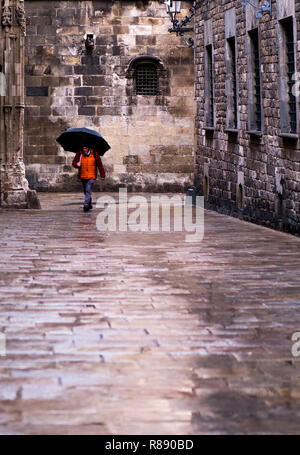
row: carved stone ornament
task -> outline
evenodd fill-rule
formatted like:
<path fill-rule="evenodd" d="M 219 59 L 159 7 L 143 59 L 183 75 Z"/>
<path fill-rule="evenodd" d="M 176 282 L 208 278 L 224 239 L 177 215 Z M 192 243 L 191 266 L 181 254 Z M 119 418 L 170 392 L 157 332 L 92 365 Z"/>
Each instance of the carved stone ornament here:
<path fill-rule="evenodd" d="M 22 0 L 16 8 L 16 14 L 17 22 L 21 29 L 24 34 L 25 34 L 26 28 L 26 23 L 24 6 L 24 2 Z"/>
<path fill-rule="evenodd" d="M 10 6 L 3 6 L 2 8 L 2 12 L 1 23 L 3 27 L 11 27 L 12 25 L 12 11 Z"/>

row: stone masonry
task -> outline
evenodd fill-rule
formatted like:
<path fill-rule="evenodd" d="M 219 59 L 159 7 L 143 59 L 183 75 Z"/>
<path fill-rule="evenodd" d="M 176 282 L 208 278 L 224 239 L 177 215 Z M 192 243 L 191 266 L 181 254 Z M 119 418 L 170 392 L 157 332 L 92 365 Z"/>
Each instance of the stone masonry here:
<path fill-rule="evenodd" d="M 0 205 L 4 207 L 27 208 L 39 208 L 40 206 L 35 190 L 30 190 L 25 175 L 25 169 L 23 159 L 24 100 L 24 45 L 25 23 L 24 0 L 0 0 L 0 7 Z"/>
<path fill-rule="evenodd" d="M 84 1 L 29 1 L 25 2 L 27 21 L 25 83 L 26 95 L 24 151 L 27 177 L 32 188 L 42 191 L 72 190 L 80 188 L 76 171 L 70 166 L 74 154 L 64 152 L 54 140 L 66 129 L 72 127 L 86 127 L 98 130 L 111 145 L 111 149 L 104 157 L 103 162 L 108 175 L 101 189 L 110 190 L 126 183 L 128 190 L 182 191 L 193 182 L 194 162 L 194 114 L 195 116 L 193 49 L 188 48 L 181 38 L 170 34 L 168 30 L 171 24 L 164 5 L 157 1 L 114 1 L 110 0 Z M 157 65 L 158 83 L 158 95 L 135 95 L 134 64 L 137 58 L 149 57 Z M 193 2 L 183 2 L 183 18 Z M 88 49 L 85 44 L 87 38 L 94 41 L 94 49 Z"/>
<path fill-rule="evenodd" d="M 199 193 L 205 195 L 206 207 L 250 221 L 300 234 L 300 161 L 299 138 L 299 96 L 296 97 L 297 125 L 293 135 L 286 129 L 287 119 L 287 89 L 283 89 L 284 75 L 288 67 L 285 59 L 286 49 L 283 39 L 284 23 L 292 24 L 294 31 L 295 70 L 300 71 L 300 0 L 272 1 L 272 15 L 264 13 L 261 20 L 256 19 L 254 9 L 249 5 L 244 7 L 241 1 L 219 0 L 208 1 L 198 0 L 196 4 L 195 26 L 196 32 L 195 60 L 196 64 L 196 91 L 197 107 L 196 130 L 197 141 L 196 164 L 196 185 Z M 254 29 L 258 30 L 260 66 L 258 68 L 261 80 L 261 110 L 262 122 L 261 131 L 251 131 L 250 119 L 252 90 L 250 81 L 255 69 L 249 67 L 250 50 L 249 39 Z M 237 123 L 235 131 L 228 123 L 232 98 L 227 85 L 230 81 L 228 73 L 228 58 L 226 54 L 226 40 L 231 37 L 236 38 L 237 116 Z M 207 109 L 205 105 L 208 81 L 205 71 L 205 57 L 206 47 L 211 44 L 213 49 L 214 124 L 209 129 L 206 122 Z"/>

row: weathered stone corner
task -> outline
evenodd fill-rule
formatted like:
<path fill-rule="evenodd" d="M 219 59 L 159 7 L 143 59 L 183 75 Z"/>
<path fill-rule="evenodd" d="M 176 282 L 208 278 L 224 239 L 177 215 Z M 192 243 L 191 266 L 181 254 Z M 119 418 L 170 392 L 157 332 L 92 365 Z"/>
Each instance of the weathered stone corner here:
<path fill-rule="evenodd" d="M 21 190 L 10 191 L 3 193 L 1 201 L 1 207 L 5 209 L 41 209 L 41 205 L 36 191 L 28 189 L 29 190 L 23 189 L 19 189 Z"/>
<path fill-rule="evenodd" d="M 0 33 L 0 61 L 2 76 L 2 80 L 6 81 L 4 91 L 2 88 L 0 99 L 0 161 L 1 165 L 0 170 L 0 205 L 4 208 L 41 208 L 37 195 L 34 191 L 29 190 L 27 179 L 25 177 L 25 168 L 23 160 L 23 140 L 25 103 L 24 98 L 24 49 L 25 27 L 25 17 L 24 4 L 23 0 L 5 0 L 0 3 L 1 8 Z"/>
<path fill-rule="evenodd" d="M 36 191 L 34 190 L 28 190 L 26 195 L 27 199 L 27 208 L 30 209 L 41 209 L 41 205 Z"/>

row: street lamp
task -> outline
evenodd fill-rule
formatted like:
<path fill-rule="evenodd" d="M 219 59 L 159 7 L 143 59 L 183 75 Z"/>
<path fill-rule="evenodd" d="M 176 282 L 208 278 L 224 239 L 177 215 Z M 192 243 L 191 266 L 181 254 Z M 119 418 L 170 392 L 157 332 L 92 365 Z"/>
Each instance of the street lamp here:
<path fill-rule="evenodd" d="M 164 3 L 166 4 L 167 12 L 169 13 L 176 14 L 180 13 L 181 7 L 181 1 L 167 0 Z"/>
<path fill-rule="evenodd" d="M 167 30 L 171 33 L 175 33 L 179 36 L 182 36 L 184 40 L 188 47 L 194 47 L 194 39 L 190 37 L 191 38 L 186 37 L 185 33 L 193 31 L 195 29 L 192 27 L 185 27 L 190 22 L 195 13 L 195 8 L 193 7 L 189 10 L 191 14 L 190 16 L 186 16 L 181 22 L 175 16 L 180 13 L 181 9 L 181 1 L 166 0 L 163 2 L 166 6 L 167 13 L 171 16 L 170 17 L 173 27 Z"/>

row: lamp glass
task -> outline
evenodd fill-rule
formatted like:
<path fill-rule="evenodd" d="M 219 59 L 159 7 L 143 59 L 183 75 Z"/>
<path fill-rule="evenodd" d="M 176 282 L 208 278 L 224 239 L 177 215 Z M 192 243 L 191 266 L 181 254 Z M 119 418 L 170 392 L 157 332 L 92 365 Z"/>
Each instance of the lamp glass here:
<path fill-rule="evenodd" d="M 169 13 L 176 14 L 180 13 L 181 7 L 181 1 L 167 0 L 165 2 L 168 14 Z"/>

